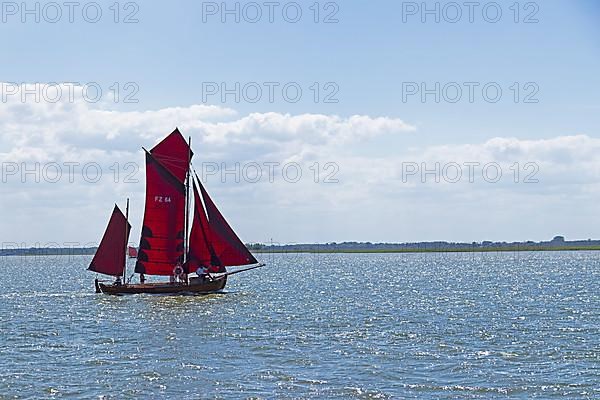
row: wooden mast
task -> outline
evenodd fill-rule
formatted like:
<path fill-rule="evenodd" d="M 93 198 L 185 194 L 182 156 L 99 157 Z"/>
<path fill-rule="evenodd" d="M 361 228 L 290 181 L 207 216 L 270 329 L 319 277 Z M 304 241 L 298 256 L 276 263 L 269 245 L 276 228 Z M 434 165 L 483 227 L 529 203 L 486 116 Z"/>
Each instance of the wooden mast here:
<path fill-rule="evenodd" d="M 129 217 L 129 198 L 127 199 L 126 208 L 126 214 L 125 235 L 125 254 L 123 270 L 123 284 L 127 283 L 126 282 L 126 277 L 128 250 L 129 228 L 128 215 Z"/>
<path fill-rule="evenodd" d="M 185 234 L 184 239 L 184 266 L 187 261 L 187 256 L 189 248 L 189 213 L 190 209 L 189 192 L 190 185 L 189 183 L 190 179 L 191 157 L 191 145 L 192 141 L 191 136 L 188 139 L 188 144 L 189 148 L 188 155 L 187 169 L 185 187 L 185 211 L 184 230 Z"/>

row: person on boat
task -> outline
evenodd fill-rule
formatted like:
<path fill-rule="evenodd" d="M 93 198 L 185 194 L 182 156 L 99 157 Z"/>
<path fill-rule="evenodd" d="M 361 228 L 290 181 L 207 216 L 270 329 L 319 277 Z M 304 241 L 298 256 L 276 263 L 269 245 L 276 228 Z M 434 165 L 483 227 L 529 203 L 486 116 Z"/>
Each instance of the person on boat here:
<path fill-rule="evenodd" d="M 145 275 L 142 273 L 140 273 L 140 283 L 143 284 L 145 283 Z"/>
<path fill-rule="evenodd" d="M 196 274 L 200 277 L 202 282 L 205 282 L 207 279 L 208 274 L 208 270 L 206 266 L 201 265 L 196 271 Z"/>
<path fill-rule="evenodd" d="M 116 279 L 113 285 L 117 286 L 121 286 L 122 284 L 120 275 L 119 277 L 116 277 Z"/>

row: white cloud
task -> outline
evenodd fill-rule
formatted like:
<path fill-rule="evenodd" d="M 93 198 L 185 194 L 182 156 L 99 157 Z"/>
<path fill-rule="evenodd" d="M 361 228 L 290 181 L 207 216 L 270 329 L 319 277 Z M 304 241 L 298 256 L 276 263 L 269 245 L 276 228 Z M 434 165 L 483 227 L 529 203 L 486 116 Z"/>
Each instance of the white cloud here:
<path fill-rule="evenodd" d="M 310 177 L 309 164 L 325 153 L 334 158 L 337 149 L 346 144 L 362 142 L 374 137 L 412 132 L 415 128 L 398 119 L 363 116 L 342 117 L 334 115 L 304 114 L 254 113 L 240 117 L 234 110 L 216 106 L 196 105 L 140 112 L 110 110 L 108 102 L 92 104 L 81 97 L 63 97 L 56 103 L 29 101 L 23 102 L 19 92 L 0 104 L 0 160 L 3 164 L 4 195 L 0 201 L 5 209 L 18 209 L 19 213 L 9 215 L 0 229 L 0 237 L 9 241 L 20 235 L 23 240 L 42 240 L 50 235 L 58 235 L 67 240 L 75 235 L 88 238 L 96 237 L 105 221 L 104 209 L 110 209 L 111 203 L 130 195 L 139 206 L 143 203 L 143 170 L 133 176 L 139 183 L 117 184 L 132 170 L 121 170 L 117 176 L 116 162 L 121 169 L 129 162 L 134 162 L 143 169 L 143 157 L 140 147 L 150 148 L 177 125 L 185 135 L 193 136 L 197 164 L 206 160 L 224 162 L 230 167 L 237 162 L 274 162 L 282 164 L 293 161 L 301 164 L 304 180 L 296 185 L 281 180 L 281 168 L 277 172 L 277 183 L 262 185 L 224 185 L 213 185 L 230 211 L 234 208 L 226 201 L 240 195 L 262 205 L 265 201 L 261 193 L 268 193 L 270 204 L 293 207 L 298 200 L 306 199 L 305 207 L 310 208 L 317 199 L 324 199 L 323 193 Z M 102 178 L 97 182 L 90 182 L 96 175 L 93 167 L 83 179 L 83 168 L 93 162 L 101 166 Z M 14 227 L 22 224 L 36 225 L 35 234 L 24 232 L 17 234 Z M 64 176 L 57 182 L 49 182 L 53 176 L 56 164 Z M 132 218 L 140 220 L 142 211 L 138 206 Z M 87 224 L 81 226 L 81 213 L 87 216 Z M 59 232 L 54 227 L 58 219 L 62 222 Z M 68 163 L 77 163 L 73 170 L 69 169 Z"/>
<path fill-rule="evenodd" d="M 225 162 L 229 169 L 239 162 L 242 169 L 250 163 L 276 162 L 275 183 L 268 183 L 266 168 L 261 183 L 236 182 L 232 174 L 227 175 L 227 184 L 222 184 L 219 175 L 209 177 L 207 186 L 243 238 L 249 241 L 264 241 L 272 237 L 280 241 L 376 240 L 399 241 L 440 239 L 459 240 L 544 238 L 555 233 L 584 237 L 591 229 L 597 199 L 600 194 L 600 139 L 581 134 L 534 140 L 500 137 L 477 143 L 398 148 L 394 155 L 365 155 L 360 147 L 377 139 L 378 145 L 401 142 L 395 136 L 411 135 L 415 128 L 399 119 L 383 117 L 307 114 L 253 113 L 242 117 L 231 109 L 215 106 L 196 105 L 141 112 L 111 110 L 108 103 L 90 104 L 80 98 L 55 104 L 22 102 L 15 96 L 0 105 L 0 160 L 3 164 L 3 190 L 0 205 L 4 211 L 0 234 L 0 241 L 93 241 L 100 237 L 113 202 L 132 197 L 132 221 L 135 228 L 139 227 L 143 210 L 143 157 L 140 146 L 151 147 L 176 126 L 193 138 L 196 165 L 199 170 L 204 162 Z M 430 173 L 422 184 L 421 171 L 407 177 L 402 165 L 413 162 L 421 169 L 454 163 L 463 166 L 461 182 L 451 184 L 443 175 L 438 184 Z M 21 182 L 24 167 L 33 168 L 37 161 L 38 177 L 50 163 L 58 163 L 67 172 L 64 162 L 79 162 L 72 183 L 66 175 L 58 183 L 50 183 L 44 175 L 39 183 L 34 183 L 35 171 L 25 176 L 26 183 Z M 476 171 L 475 183 L 469 183 L 464 163 L 497 163 L 502 169 L 504 178 L 495 184 L 483 180 L 481 166 Z M 283 164 L 298 162 L 304 175 L 298 183 L 288 183 L 281 177 Z M 86 182 L 80 169 L 88 163 L 99 163 L 104 176 L 97 182 Z M 526 163 L 534 163 L 539 169 L 534 177 L 540 183 L 524 184 Z M 337 168 L 337 183 L 322 183 Z M 18 172 L 7 176 L 8 163 L 17 163 Z M 519 162 L 519 183 L 515 183 L 512 167 Z M 133 166 L 125 167 L 131 161 L 142 168 L 136 172 Z M 122 183 L 128 174 L 137 182 Z M 116 177 L 115 163 L 119 163 L 120 171 Z M 135 229 L 131 241 L 138 239 Z M 326 169 L 326 162 L 336 163 Z"/>

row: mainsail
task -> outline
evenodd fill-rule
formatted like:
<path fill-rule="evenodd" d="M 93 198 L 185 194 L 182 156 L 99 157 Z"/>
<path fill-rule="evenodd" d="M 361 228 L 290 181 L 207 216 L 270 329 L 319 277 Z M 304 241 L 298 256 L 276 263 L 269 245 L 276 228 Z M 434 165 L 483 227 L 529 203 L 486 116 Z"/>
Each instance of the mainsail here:
<path fill-rule="evenodd" d="M 89 270 L 107 275 L 118 276 L 122 276 L 125 266 L 125 257 L 127 244 L 131 227 L 126 218 L 116 204 L 106 230 L 94 257 L 88 269 Z"/>
<path fill-rule="evenodd" d="M 135 272 L 153 275 L 161 275 L 166 276 L 173 275 L 173 271 L 176 265 L 182 265 L 184 260 L 185 235 L 186 179 L 192 154 L 189 146 L 179 131 L 176 130 L 146 154 L 146 196 L 143 226 Z"/>
<path fill-rule="evenodd" d="M 198 178 L 197 179 L 208 216 L 208 222 L 210 230 L 210 237 L 212 246 L 218 258 L 223 266 L 241 266 L 259 263 L 239 238 L 227 222 L 214 203 Z"/>
<path fill-rule="evenodd" d="M 175 129 L 174 131 L 153 148 L 150 152 L 155 159 L 159 161 L 162 165 L 182 183 L 186 180 L 189 170 L 189 165 L 193 156 L 193 153 L 190 147 L 178 129 Z"/>

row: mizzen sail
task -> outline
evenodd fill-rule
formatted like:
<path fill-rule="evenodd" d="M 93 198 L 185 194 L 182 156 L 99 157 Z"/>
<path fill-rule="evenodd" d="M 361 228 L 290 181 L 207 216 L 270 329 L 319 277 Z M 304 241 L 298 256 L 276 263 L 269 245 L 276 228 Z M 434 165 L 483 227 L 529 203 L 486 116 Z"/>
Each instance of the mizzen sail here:
<path fill-rule="evenodd" d="M 126 218 L 116 204 L 106 230 L 94 257 L 88 269 L 89 270 L 107 275 L 118 276 L 122 276 L 125 266 L 125 261 L 126 249 L 131 227 Z"/>

